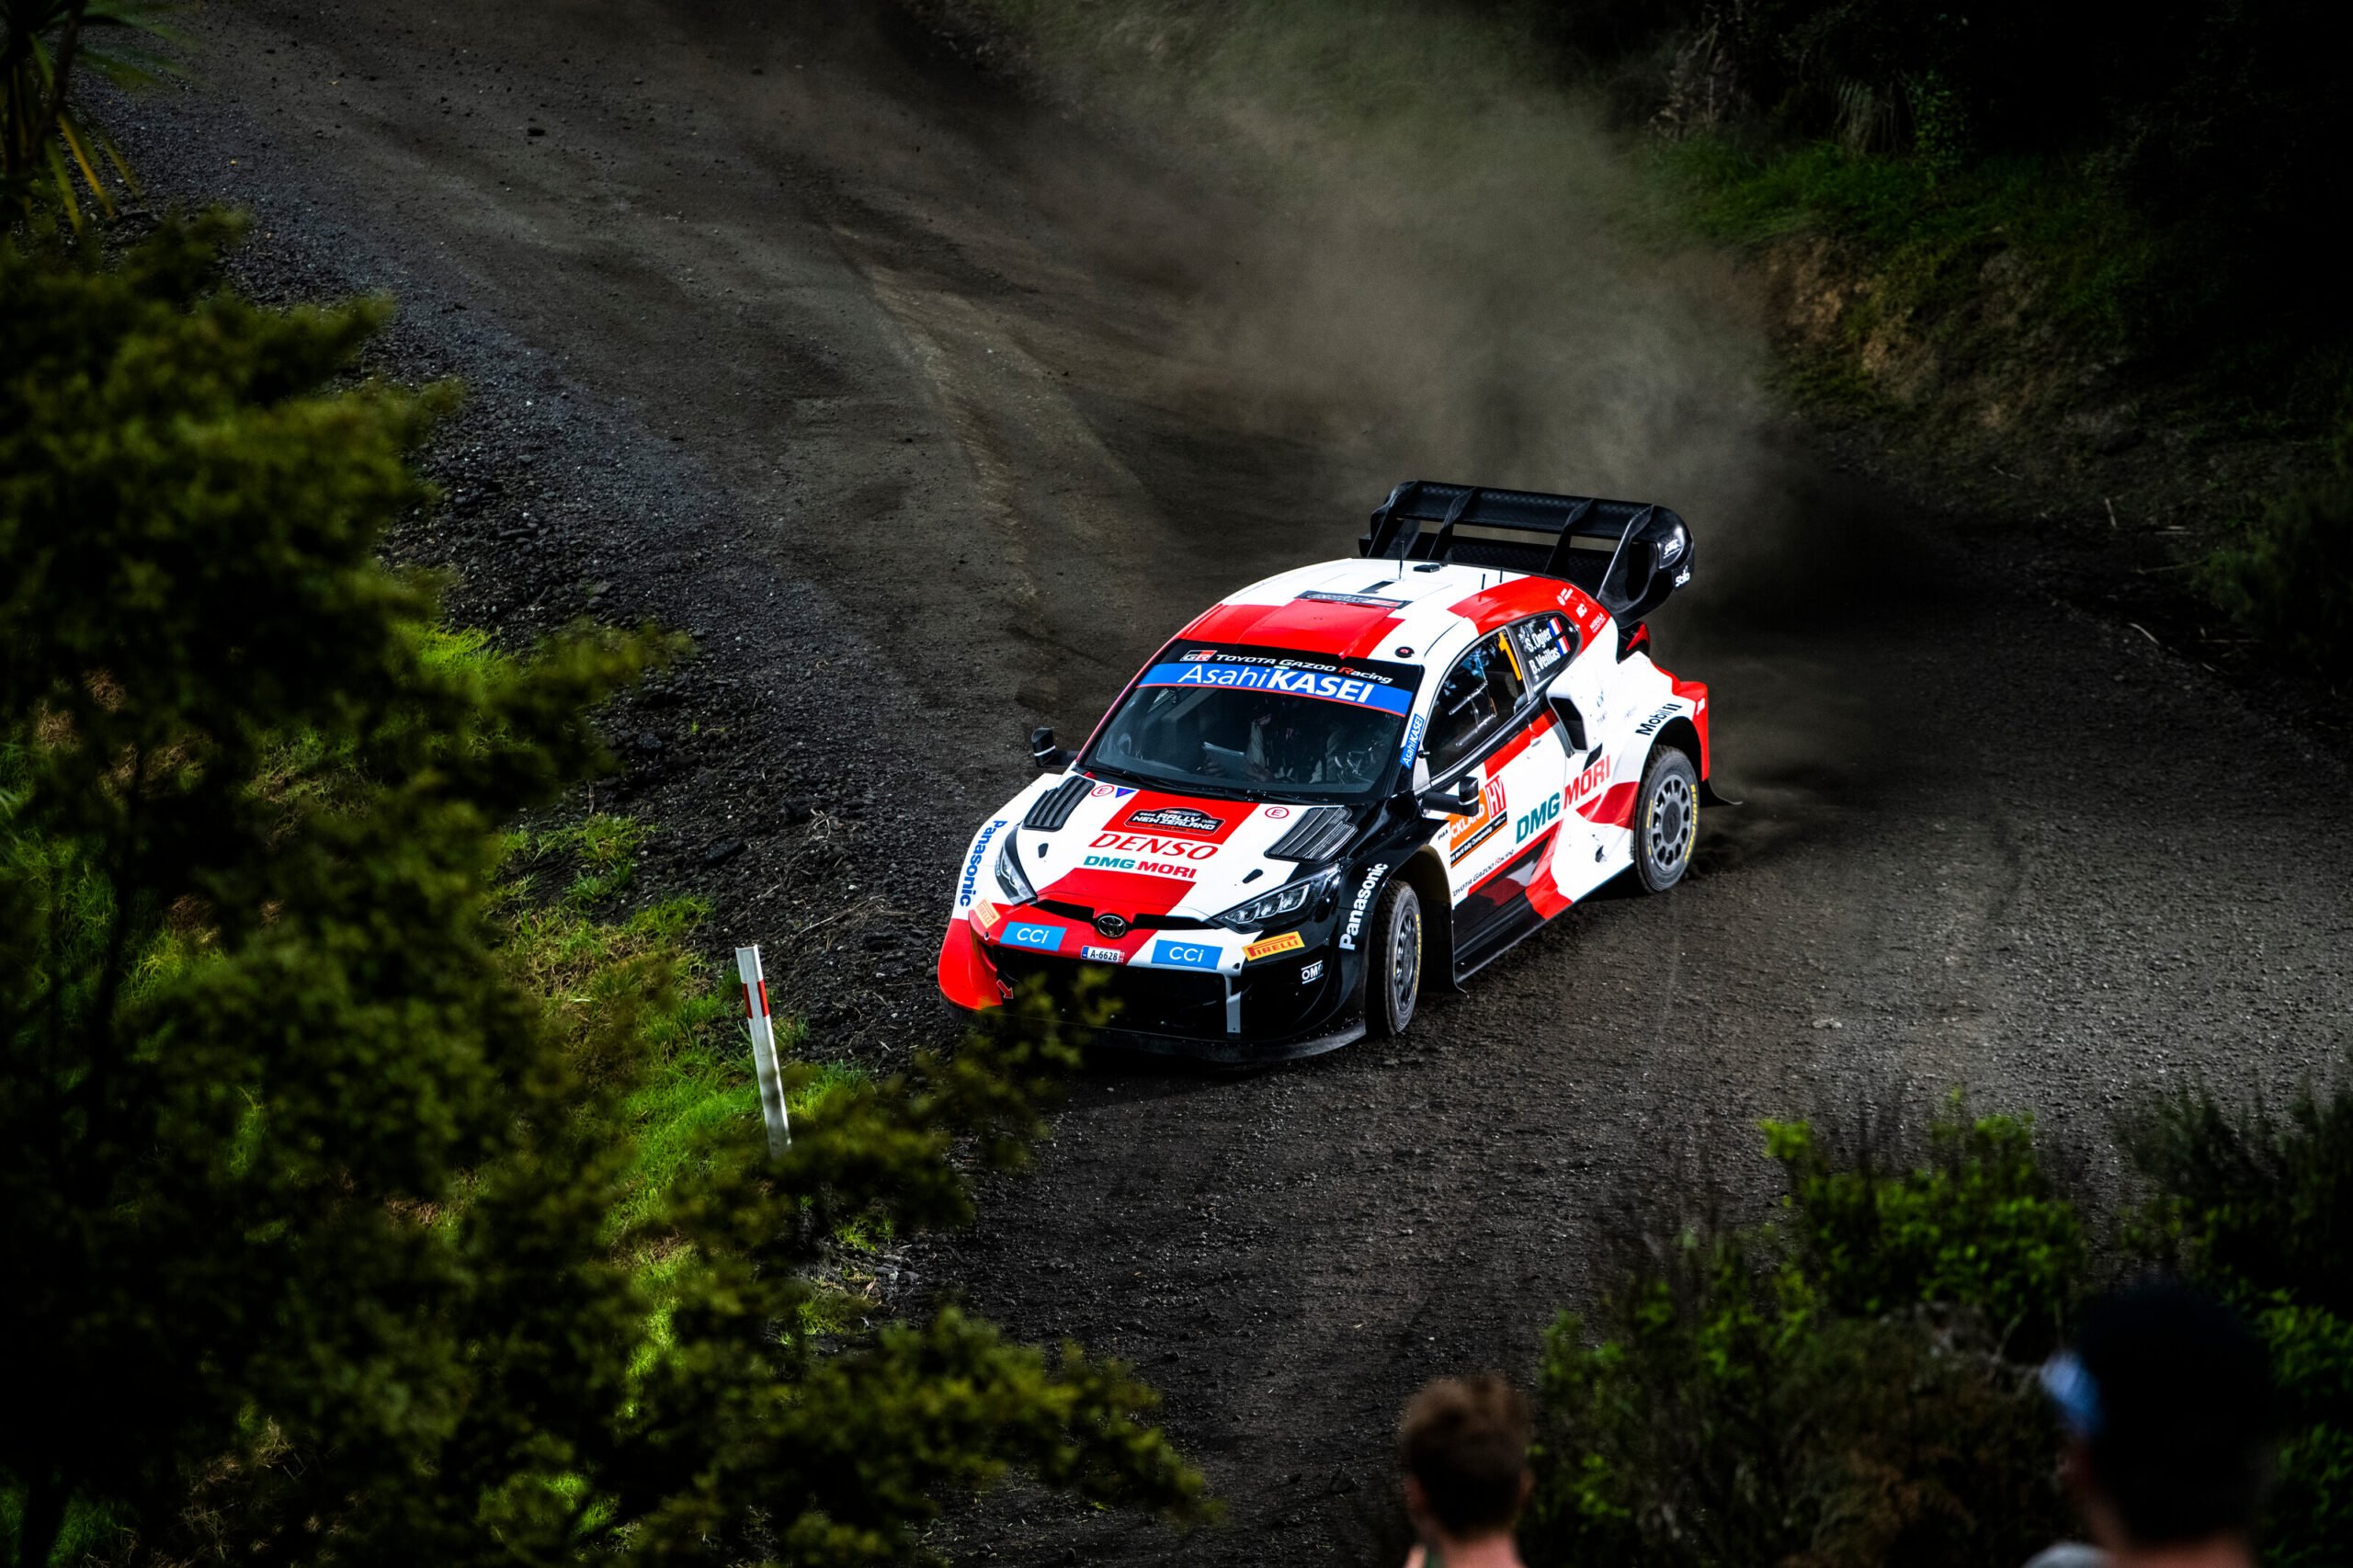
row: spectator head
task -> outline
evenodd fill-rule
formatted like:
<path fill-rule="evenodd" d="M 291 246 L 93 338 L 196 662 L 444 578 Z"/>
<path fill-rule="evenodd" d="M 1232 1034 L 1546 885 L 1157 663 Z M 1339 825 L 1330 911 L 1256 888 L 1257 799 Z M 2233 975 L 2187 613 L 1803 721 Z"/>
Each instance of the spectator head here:
<path fill-rule="evenodd" d="M 1531 1486 L 1526 1455 L 1531 1433 L 1531 1415 L 1527 1398 L 1498 1377 L 1483 1375 L 1467 1379 L 1442 1379 L 1426 1385 L 1408 1403 L 1400 1425 L 1399 1442 L 1408 1507 L 1416 1518 L 1460 1542 L 1509 1530 Z"/>
<path fill-rule="evenodd" d="M 2183 1282 L 2155 1278 L 2120 1290 L 2097 1302 L 2085 1318 L 2074 1350 L 2053 1358 L 2042 1376 L 2069 1435 L 2066 1477 L 2087 1520 L 2111 1551 L 2154 1550 L 2251 1536 L 2268 1470 L 2271 1392 L 2267 1355 L 2247 1326 L 2228 1306 Z"/>

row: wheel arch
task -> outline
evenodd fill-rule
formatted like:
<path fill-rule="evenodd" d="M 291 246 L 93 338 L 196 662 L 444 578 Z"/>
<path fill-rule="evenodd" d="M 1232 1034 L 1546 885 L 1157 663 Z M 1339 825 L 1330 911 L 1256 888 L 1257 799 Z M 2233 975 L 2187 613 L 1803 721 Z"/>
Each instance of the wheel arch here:
<path fill-rule="evenodd" d="M 1682 751 L 1690 760 L 1699 781 L 1698 794 L 1700 804 L 1710 806 L 1732 803 L 1717 794 L 1710 780 L 1711 760 L 1706 735 L 1688 715 L 1677 715 L 1662 727 L 1653 741 L 1652 752 L 1664 744 Z"/>
<path fill-rule="evenodd" d="M 1689 716 L 1678 714 L 1662 726 L 1653 740 L 1652 750 L 1669 745 L 1684 752 L 1690 760 L 1696 774 L 1703 782 L 1710 773 L 1707 748 L 1698 728 Z"/>
<path fill-rule="evenodd" d="M 1435 977 L 1439 985 L 1451 989 L 1454 971 L 1453 913 L 1448 876 L 1434 846 L 1424 846 L 1410 857 L 1393 874 L 1412 885 L 1422 905 L 1425 933 L 1433 949 L 1424 965 L 1425 977 Z"/>

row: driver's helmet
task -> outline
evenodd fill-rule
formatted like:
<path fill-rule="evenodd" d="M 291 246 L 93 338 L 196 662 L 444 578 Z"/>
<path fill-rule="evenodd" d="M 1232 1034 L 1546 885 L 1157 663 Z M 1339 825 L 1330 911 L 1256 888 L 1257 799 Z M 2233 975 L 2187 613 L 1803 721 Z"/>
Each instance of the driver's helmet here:
<path fill-rule="evenodd" d="M 1267 768 L 1278 778 L 1296 779 L 1302 766 L 1312 767 L 1312 741 L 1301 724 L 1301 715 L 1291 704 L 1270 700 L 1264 702 L 1253 725 Z"/>

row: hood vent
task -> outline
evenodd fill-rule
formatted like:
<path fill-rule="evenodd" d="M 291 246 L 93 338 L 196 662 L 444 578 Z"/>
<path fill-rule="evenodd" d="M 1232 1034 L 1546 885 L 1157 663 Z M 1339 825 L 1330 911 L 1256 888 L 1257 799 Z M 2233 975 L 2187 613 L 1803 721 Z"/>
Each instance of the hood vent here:
<path fill-rule="evenodd" d="M 1031 830 L 1056 831 L 1065 824 L 1079 802 L 1093 786 L 1093 781 L 1083 775 L 1074 774 L 1060 786 L 1036 801 L 1024 821 L 1024 826 Z"/>
<path fill-rule="evenodd" d="M 1326 806 L 1313 809 L 1266 852 L 1267 856 L 1302 862 L 1319 861 L 1332 857 L 1352 836 L 1353 827 L 1347 812 L 1341 807 Z"/>

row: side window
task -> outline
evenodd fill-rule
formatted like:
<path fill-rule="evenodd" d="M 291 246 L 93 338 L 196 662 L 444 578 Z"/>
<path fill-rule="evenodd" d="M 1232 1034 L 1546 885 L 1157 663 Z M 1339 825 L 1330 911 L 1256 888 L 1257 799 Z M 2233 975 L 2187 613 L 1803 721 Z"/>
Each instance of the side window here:
<path fill-rule="evenodd" d="M 1442 774 L 1498 733 L 1516 710 L 1525 689 L 1515 653 L 1505 645 L 1503 632 L 1484 637 L 1449 671 L 1436 696 L 1427 744 L 1430 773 Z"/>
<path fill-rule="evenodd" d="M 1548 612 L 1516 623 L 1506 631 L 1528 687 L 1540 687 L 1574 654 L 1578 645 L 1578 633 L 1561 614 Z"/>

